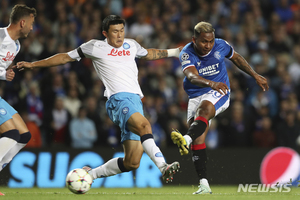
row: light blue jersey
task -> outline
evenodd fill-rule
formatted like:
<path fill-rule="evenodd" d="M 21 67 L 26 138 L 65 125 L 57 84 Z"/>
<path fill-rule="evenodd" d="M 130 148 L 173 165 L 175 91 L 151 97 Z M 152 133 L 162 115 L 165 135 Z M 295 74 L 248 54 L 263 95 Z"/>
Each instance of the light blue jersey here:
<path fill-rule="evenodd" d="M 230 91 L 230 85 L 225 63 L 223 58 L 227 58 L 229 59 L 233 56 L 234 52 L 232 46 L 228 44 L 225 40 L 216 38 L 214 45 L 211 51 L 206 55 L 202 56 L 198 55 L 194 49 L 194 45 L 192 42 L 186 45 L 182 50 L 179 57 L 182 67 L 183 71 L 190 67 L 196 67 L 199 75 L 204 78 L 216 82 L 222 82 L 226 84 Z M 200 87 L 193 84 L 185 76 L 183 83 L 184 89 L 190 98 L 194 98 L 202 95 L 207 93 L 212 89 L 209 87 Z"/>

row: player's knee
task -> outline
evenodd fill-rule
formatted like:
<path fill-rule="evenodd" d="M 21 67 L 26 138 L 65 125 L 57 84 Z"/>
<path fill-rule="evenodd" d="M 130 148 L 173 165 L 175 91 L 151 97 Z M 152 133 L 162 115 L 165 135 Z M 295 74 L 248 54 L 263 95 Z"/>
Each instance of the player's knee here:
<path fill-rule="evenodd" d="M 139 126 L 139 130 L 140 136 L 146 134 L 151 133 L 151 126 L 149 122 L 148 121 L 144 121 L 140 123 Z"/>
<path fill-rule="evenodd" d="M 139 167 L 140 163 L 139 161 L 129 160 L 124 160 L 123 162 L 124 166 L 128 171 L 135 170 Z"/>
<path fill-rule="evenodd" d="M 20 140 L 17 142 L 24 144 L 26 144 L 30 141 L 31 137 L 31 133 L 30 132 L 26 132 L 20 135 Z"/>
<path fill-rule="evenodd" d="M 204 118 L 208 119 L 212 118 L 215 114 L 215 107 L 209 102 L 199 107 L 196 112 L 198 116 L 204 117 Z"/>
<path fill-rule="evenodd" d="M 130 170 L 129 171 L 138 169 L 140 165 L 139 161 L 138 163 L 132 162 L 130 162 L 125 164 L 124 162 L 124 166 L 126 167 L 126 169 Z"/>
<path fill-rule="evenodd" d="M 16 129 L 12 129 L 14 130 L 10 130 L 6 132 L 2 133 L 1 137 L 2 135 L 2 137 L 6 137 L 14 140 L 18 142 L 20 139 L 20 135 L 18 130 Z"/>
<path fill-rule="evenodd" d="M 200 145 L 205 143 L 205 137 L 202 137 L 200 136 L 196 138 L 193 142 L 194 145 Z"/>

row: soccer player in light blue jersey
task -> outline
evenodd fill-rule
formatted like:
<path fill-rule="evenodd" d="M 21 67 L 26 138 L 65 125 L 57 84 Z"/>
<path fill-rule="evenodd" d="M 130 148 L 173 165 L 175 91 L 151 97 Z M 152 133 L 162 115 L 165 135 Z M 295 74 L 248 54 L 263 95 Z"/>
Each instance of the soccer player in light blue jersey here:
<path fill-rule="evenodd" d="M 189 153 L 189 145 L 192 152 L 192 158 L 197 173 L 199 177 L 199 189 L 192 194 L 201 194 L 212 193 L 207 180 L 206 165 L 207 160 L 205 140 L 208 130 L 210 120 L 228 108 L 230 99 L 230 84 L 224 60 L 225 58 L 229 59 L 240 69 L 254 78 L 263 91 L 268 90 L 269 87 L 266 78 L 256 73 L 241 55 L 234 51 L 231 45 L 222 39 L 215 38 L 214 29 L 210 23 L 204 22 L 199 22 L 194 28 L 194 34 L 192 38 L 192 42 L 186 45 L 181 52 L 179 57 L 185 77 L 183 82 L 184 88 L 189 97 L 187 116 L 187 122 L 189 125 L 189 129 L 186 135 L 182 136 L 178 131 L 172 131 L 171 136 L 174 143 L 178 145 L 181 156 Z"/>

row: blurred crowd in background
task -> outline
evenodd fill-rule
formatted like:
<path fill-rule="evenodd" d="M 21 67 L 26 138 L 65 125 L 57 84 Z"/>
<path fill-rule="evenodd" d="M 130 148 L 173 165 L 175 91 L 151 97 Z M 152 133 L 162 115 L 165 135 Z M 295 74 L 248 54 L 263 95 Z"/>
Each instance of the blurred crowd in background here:
<path fill-rule="evenodd" d="M 183 46 L 191 41 L 194 26 L 201 21 L 210 22 L 216 30 L 215 36 L 226 40 L 233 46 L 234 50 L 241 54 L 257 72 L 267 78 L 270 88 L 268 92 L 262 92 L 253 79 L 242 72 L 227 59 L 227 68 L 231 86 L 231 104 L 227 110 L 211 121 L 211 126 L 206 141 L 206 147 L 211 148 L 238 147 L 254 147 L 269 148 L 279 146 L 286 146 L 297 149 L 300 144 L 300 109 L 299 105 L 300 95 L 300 0 L 51 0 L 0 0 L 0 28 L 9 25 L 9 15 L 13 6 L 18 3 L 37 8 L 37 15 L 33 30 L 26 39 L 21 39 L 21 50 L 15 61 L 33 61 L 45 58 L 60 52 L 67 52 L 92 39 L 104 39 L 101 30 L 102 20 L 109 14 L 121 15 L 126 21 L 125 31 L 126 37 L 136 39 L 143 47 L 164 49 Z M 13 82 L 0 81 L 0 95 L 21 114 L 33 136 L 32 141 L 26 146 L 33 147 L 70 146 L 76 148 L 89 148 L 103 146 L 120 147 L 120 131 L 107 116 L 105 108 L 104 86 L 97 76 L 90 59 L 83 59 L 79 62 L 74 62 L 61 66 L 17 72 Z M 187 132 L 186 114 L 188 99 L 182 83 L 184 77 L 178 58 L 170 58 L 162 60 L 152 61 L 137 60 L 139 71 L 139 81 L 145 96 L 143 99 L 145 115 L 151 123 L 155 140 L 160 147 L 175 147 L 170 138 L 171 128 L 178 129 L 183 135 Z"/>

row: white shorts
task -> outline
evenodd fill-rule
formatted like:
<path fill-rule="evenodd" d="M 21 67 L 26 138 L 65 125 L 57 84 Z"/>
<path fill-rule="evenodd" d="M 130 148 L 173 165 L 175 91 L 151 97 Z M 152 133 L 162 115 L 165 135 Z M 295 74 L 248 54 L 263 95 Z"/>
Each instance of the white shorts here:
<path fill-rule="evenodd" d="M 187 122 L 194 117 L 195 117 L 196 112 L 198 107 L 203 100 L 206 100 L 210 102 L 214 105 L 216 111 L 214 117 L 218 115 L 220 113 L 224 111 L 229 107 L 230 97 L 230 91 L 225 95 L 220 94 L 219 92 L 214 90 L 210 90 L 210 91 L 200 96 L 191 99 L 190 98 L 188 103 L 187 118 Z M 211 119 L 209 122 L 210 123 Z"/>

